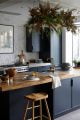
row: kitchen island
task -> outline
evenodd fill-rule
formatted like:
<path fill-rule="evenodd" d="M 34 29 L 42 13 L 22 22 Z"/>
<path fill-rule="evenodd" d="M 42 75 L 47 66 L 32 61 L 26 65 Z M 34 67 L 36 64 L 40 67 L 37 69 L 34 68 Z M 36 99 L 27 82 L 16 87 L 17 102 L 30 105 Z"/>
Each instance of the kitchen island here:
<path fill-rule="evenodd" d="M 50 76 L 46 76 L 46 77 L 41 75 L 39 76 L 40 80 L 36 81 L 33 81 L 22 79 L 29 73 L 25 72 L 27 73 L 18 73 L 15 77 L 13 81 L 14 82 L 7 83 L 9 82 L 4 82 L 0 83 L 0 114 L 1 112 L 0 119 L 3 120 L 22 120 L 24 111 L 25 103 L 26 105 L 25 101 L 26 102 L 24 98 L 24 96 L 33 92 L 47 92 L 49 95 L 48 102 L 49 104 L 50 99 L 52 100 L 50 101 L 54 101 L 51 99 L 52 97 L 52 91 L 51 87 L 52 83 L 52 78 L 48 77 Z M 48 106 L 50 107 L 51 111 L 53 111 L 52 109 L 52 105 Z"/>
<path fill-rule="evenodd" d="M 58 88 L 57 87 L 54 91 L 52 88 L 52 78 L 48 76 L 40 75 L 40 80 L 36 81 L 32 81 L 21 79 L 28 73 L 18 73 L 18 77 L 15 77 L 14 81 L 11 83 L 0 83 L 0 112 L 1 113 L 0 118 L 2 120 L 6 119 L 7 120 L 22 120 L 24 109 L 25 103 L 24 96 L 27 94 L 29 94 L 33 92 L 43 92 L 41 91 L 47 92 L 49 96 L 48 101 L 50 111 L 52 119 L 53 120 L 54 109 L 52 108 L 54 108 L 56 103 L 54 104 L 52 104 L 56 101 L 55 100 L 58 102 L 56 99 L 55 94 L 57 95 L 58 91 L 57 93 L 56 90 L 61 89 L 62 86 Z M 61 82 L 66 80 L 67 82 L 67 79 L 71 79 L 73 78 L 80 77 L 80 69 L 75 69 L 71 70 L 66 72 L 67 71 L 57 71 L 53 74 L 55 75 L 55 74 L 59 76 L 61 80 Z M 60 104 L 62 103 L 57 103 Z M 63 99 L 62 97 L 61 99 Z M 59 101 L 59 98 L 58 99 Z"/>

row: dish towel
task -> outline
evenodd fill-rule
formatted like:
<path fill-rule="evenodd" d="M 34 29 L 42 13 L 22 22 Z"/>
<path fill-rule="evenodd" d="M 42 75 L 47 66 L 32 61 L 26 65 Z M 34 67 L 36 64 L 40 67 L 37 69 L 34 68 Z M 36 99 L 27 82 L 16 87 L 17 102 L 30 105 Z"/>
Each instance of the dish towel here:
<path fill-rule="evenodd" d="M 61 85 L 60 77 L 51 75 L 49 75 L 52 79 L 52 89 L 62 86 Z"/>

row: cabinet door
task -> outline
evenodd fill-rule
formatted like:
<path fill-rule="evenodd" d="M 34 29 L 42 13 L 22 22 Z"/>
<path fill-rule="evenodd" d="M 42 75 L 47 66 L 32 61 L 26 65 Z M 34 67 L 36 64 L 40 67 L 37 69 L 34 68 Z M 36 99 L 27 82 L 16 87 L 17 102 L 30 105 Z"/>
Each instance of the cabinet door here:
<path fill-rule="evenodd" d="M 36 71 L 38 71 L 37 67 L 31 67 L 33 68 L 29 68 L 30 73 L 32 71 L 38 72 Z"/>
<path fill-rule="evenodd" d="M 51 66 L 40 66 L 42 67 L 38 67 L 38 72 L 47 72 L 50 67 Z"/>
<path fill-rule="evenodd" d="M 54 109 L 54 115 L 55 117 L 60 114 L 70 109 L 71 107 L 71 86 L 70 81 L 72 80 L 68 79 L 64 79 L 66 80 L 61 80 L 61 85 L 62 83 L 61 87 L 55 88 L 54 91 L 54 96 L 53 94 L 54 100 L 54 107 L 53 105 Z"/>
<path fill-rule="evenodd" d="M 46 27 L 45 29 L 40 31 L 40 47 L 39 58 L 43 59 L 44 62 L 47 62 L 47 59 L 50 58 L 50 29 Z"/>
<path fill-rule="evenodd" d="M 72 107 L 80 106 L 80 77 L 75 77 L 74 79 L 73 77 L 73 81 L 72 92 Z"/>
<path fill-rule="evenodd" d="M 35 52 L 39 52 L 40 50 L 40 34 L 39 36 L 40 33 L 34 30 L 32 33 L 32 44 L 33 48 L 32 51 Z"/>
<path fill-rule="evenodd" d="M 54 31 L 51 31 L 51 44 L 50 42 L 51 46 L 50 44 L 51 48 L 50 46 L 51 52 L 51 58 L 54 58 L 54 62 L 55 66 L 60 66 L 61 65 L 62 57 L 62 42 L 61 35 L 60 35 Z"/>
<path fill-rule="evenodd" d="M 48 52 L 50 51 L 50 29 L 46 27 L 45 29 L 40 31 L 40 52 L 45 52 L 43 53 Z"/>
<path fill-rule="evenodd" d="M 26 48 L 27 52 L 31 52 L 33 48 L 32 43 L 32 32 L 28 32 L 30 31 L 27 29 L 26 30 Z"/>
<path fill-rule="evenodd" d="M 26 43 L 27 51 L 30 52 L 39 52 L 40 50 L 40 42 L 39 44 L 40 40 L 39 32 L 38 32 L 34 30 L 31 32 L 28 31 L 30 30 L 26 30 Z"/>

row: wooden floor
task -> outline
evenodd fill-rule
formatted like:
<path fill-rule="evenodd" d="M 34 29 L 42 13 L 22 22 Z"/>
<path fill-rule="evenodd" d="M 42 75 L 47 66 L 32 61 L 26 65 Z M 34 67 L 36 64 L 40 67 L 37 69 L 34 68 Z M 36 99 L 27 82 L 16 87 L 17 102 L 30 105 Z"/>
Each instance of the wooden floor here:
<path fill-rule="evenodd" d="M 80 120 L 80 109 L 75 111 L 74 111 L 67 114 L 61 117 L 54 119 L 57 120 Z"/>

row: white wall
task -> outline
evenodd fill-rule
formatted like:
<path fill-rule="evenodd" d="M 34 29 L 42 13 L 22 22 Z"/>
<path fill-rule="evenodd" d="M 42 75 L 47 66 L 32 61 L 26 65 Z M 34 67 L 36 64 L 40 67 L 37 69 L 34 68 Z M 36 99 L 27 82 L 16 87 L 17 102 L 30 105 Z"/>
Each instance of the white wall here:
<path fill-rule="evenodd" d="M 24 25 L 27 21 L 28 17 L 28 10 L 26 10 L 26 16 L 24 13 L 23 16 L 17 16 L 13 15 L 12 17 L 12 15 L 0 14 L 0 24 L 10 25 L 14 25 L 14 53 L 12 54 L 0 54 L 0 65 L 11 64 L 15 62 L 18 58 L 17 55 L 21 52 L 19 51 L 24 50 L 26 57 L 26 61 L 27 61 L 32 58 L 37 59 L 38 59 L 38 53 L 27 53 L 26 50 L 26 33 L 27 35 L 26 31 L 26 27 L 25 29 Z"/>

